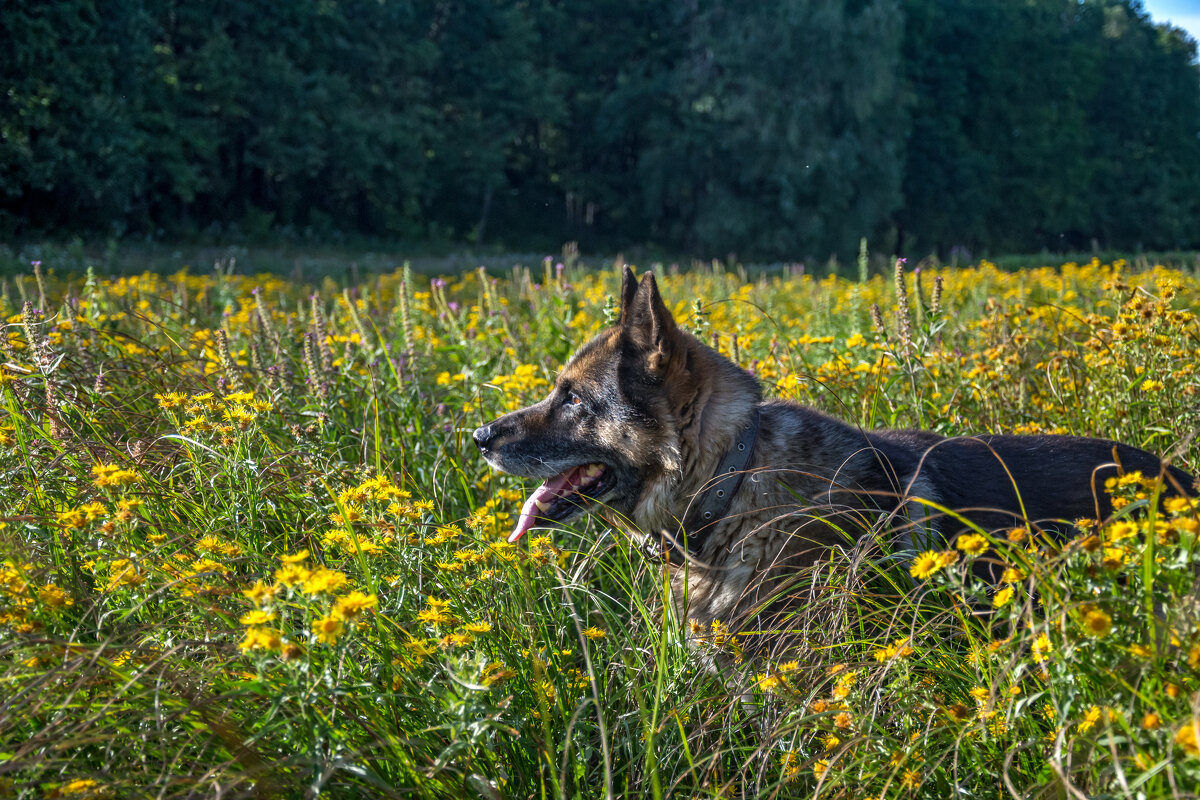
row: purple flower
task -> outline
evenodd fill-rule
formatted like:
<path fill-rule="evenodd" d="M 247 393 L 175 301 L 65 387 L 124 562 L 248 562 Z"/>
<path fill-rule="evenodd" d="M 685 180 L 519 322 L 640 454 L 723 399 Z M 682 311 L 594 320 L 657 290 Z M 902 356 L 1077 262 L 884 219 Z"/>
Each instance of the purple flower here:
<path fill-rule="evenodd" d="M 456 313 L 459 311 L 460 305 L 456 301 L 452 301 L 448 303 L 448 307 L 450 311 Z"/>
<path fill-rule="evenodd" d="M 443 289 L 446 285 L 446 281 L 441 278 L 436 278 L 431 281 L 432 286 L 435 290 L 439 290 Z"/>

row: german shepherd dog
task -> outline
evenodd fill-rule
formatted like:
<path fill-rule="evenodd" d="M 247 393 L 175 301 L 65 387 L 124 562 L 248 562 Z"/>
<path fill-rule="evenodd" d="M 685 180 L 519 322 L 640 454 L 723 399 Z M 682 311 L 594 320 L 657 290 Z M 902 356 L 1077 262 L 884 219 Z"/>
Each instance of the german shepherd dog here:
<path fill-rule="evenodd" d="M 653 540 L 667 557 L 674 600 L 681 617 L 707 628 L 716 619 L 734 627 L 754 617 L 762 630 L 766 610 L 783 611 L 791 580 L 832 546 L 846 543 L 846 531 L 890 530 L 901 551 L 944 545 L 966 526 L 952 515 L 930 513 L 934 506 L 949 510 L 990 532 L 1026 524 L 1067 535 L 1074 519 L 1104 520 L 1113 510 L 1103 489 L 1106 478 L 1127 470 L 1165 478 L 1168 493 L 1194 493 L 1194 478 L 1145 451 L 1109 440 L 1060 435 L 991 435 L 948 438 L 920 430 L 862 430 L 813 409 L 783 400 L 765 401 L 758 379 L 677 326 L 648 271 L 639 282 L 627 266 L 622 279 L 620 322 L 582 346 L 561 371 L 549 396 L 535 405 L 505 415 L 473 431 L 474 441 L 489 464 L 502 472 L 546 481 L 528 497 L 508 541 L 514 542 L 533 527 L 560 524 L 592 511 L 642 541 Z"/>

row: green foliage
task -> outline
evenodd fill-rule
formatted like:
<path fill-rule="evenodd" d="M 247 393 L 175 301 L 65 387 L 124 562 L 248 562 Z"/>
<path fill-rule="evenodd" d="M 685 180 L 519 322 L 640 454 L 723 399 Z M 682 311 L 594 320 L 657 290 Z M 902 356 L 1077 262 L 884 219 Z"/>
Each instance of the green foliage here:
<path fill-rule="evenodd" d="M 1024 250 L 1106 247 L 1133 250 L 1195 245 L 1200 186 L 1200 102 L 1194 44 L 1178 31 L 1155 27 L 1134 0 L 954 0 L 799 0 L 759 5 L 730 0 L 567 3 L 519 0 L 414 3 L 349 0 L 307 3 L 52 0 L 16 6 L 1 18 L 0 229 L 13 236 L 65 232 L 121 237 L 202 235 L 322 241 L 350 235 L 543 247 L 574 239 L 590 250 L 654 244 L 706 257 L 740 254 L 758 259 L 851 258 L 862 235 L 879 251 Z"/>

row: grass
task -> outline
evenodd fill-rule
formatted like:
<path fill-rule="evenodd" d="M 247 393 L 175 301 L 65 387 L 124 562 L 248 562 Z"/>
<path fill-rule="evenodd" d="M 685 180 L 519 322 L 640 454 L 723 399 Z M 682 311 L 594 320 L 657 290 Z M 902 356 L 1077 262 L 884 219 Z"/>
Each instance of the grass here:
<path fill-rule="evenodd" d="M 1193 796 L 1200 779 L 1200 637 L 1195 580 L 1200 512 L 1184 501 L 1157 506 L 1154 476 L 1129 475 L 1109 487 L 1120 510 L 1113 521 L 1080 521 L 1080 537 L 1059 547 L 1027 529 L 978 533 L 911 561 L 875 541 L 846 542 L 800 584 L 810 599 L 795 650 L 714 673 L 713 654 L 739 659 L 739 631 L 695 628 L 669 613 L 662 571 L 622 535 L 589 522 L 512 547 L 503 541 L 528 486 L 489 471 L 474 451 L 469 431 L 495 415 L 538 399 L 572 349 L 612 318 L 617 271 L 547 264 L 431 281 L 408 270 L 312 284 L 222 271 L 61 280 L 39 273 L 5 281 L 0 465 L 0 795 L 22 797 L 702 797 Z M 1192 473 L 1200 466 L 1199 279 L 1193 271 L 1100 262 L 1008 272 L 991 265 L 851 281 L 786 269 L 757 277 L 717 267 L 661 276 L 680 322 L 756 373 L 773 393 L 826 409 L 864 426 L 920 426 L 948 433 L 1056 431 L 1111 436 L 1168 456 Z M 1008 569 L 1001 585 L 982 585 L 969 576 L 974 560 L 989 559 Z"/>

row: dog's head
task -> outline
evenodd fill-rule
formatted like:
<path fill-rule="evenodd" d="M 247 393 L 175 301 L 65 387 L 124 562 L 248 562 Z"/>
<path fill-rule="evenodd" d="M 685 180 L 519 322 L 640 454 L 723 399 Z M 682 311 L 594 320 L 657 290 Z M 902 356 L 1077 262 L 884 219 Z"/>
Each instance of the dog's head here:
<path fill-rule="evenodd" d="M 559 374 L 550 395 L 537 404 L 503 416 L 475 430 L 473 438 L 489 464 L 502 472 L 546 481 L 527 499 L 509 541 L 515 541 L 535 525 L 565 522 L 599 506 L 629 519 L 646 494 L 663 485 L 662 479 L 680 470 L 680 455 L 675 426 L 682 406 L 696 393 L 692 354 L 705 346 L 679 328 L 660 296 L 653 274 L 646 272 L 640 283 L 627 266 L 622 281 L 620 322 L 582 346 Z"/>

